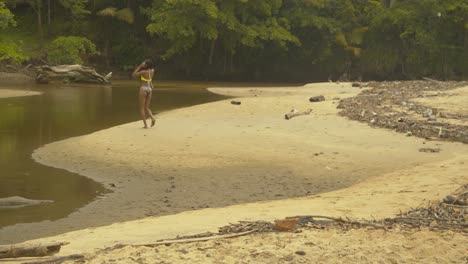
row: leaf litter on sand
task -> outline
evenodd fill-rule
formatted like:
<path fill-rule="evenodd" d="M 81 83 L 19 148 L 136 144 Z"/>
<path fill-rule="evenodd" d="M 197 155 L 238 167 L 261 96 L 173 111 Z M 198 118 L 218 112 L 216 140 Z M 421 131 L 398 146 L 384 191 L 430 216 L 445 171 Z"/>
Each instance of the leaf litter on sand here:
<path fill-rule="evenodd" d="M 460 124 L 456 124 L 446 121 L 450 120 L 456 120 L 468 122 L 468 114 L 450 112 L 450 110 L 444 109 L 439 109 L 414 101 L 418 98 L 451 96 L 448 91 L 461 87 L 468 86 L 468 82 L 456 82 L 452 81 L 448 82 L 428 81 L 396 81 L 394 82 L 371 82 L 366 85 L 371 89 L 363 90 L 358 96 L 341 100 L 338 106 L 341 110 L 339 114 L 354 120 L 367 123 L 372 126 L 391 129 L 412 136 L 412 135 L 423 138 L 468 143 L 468 126 Z"/>

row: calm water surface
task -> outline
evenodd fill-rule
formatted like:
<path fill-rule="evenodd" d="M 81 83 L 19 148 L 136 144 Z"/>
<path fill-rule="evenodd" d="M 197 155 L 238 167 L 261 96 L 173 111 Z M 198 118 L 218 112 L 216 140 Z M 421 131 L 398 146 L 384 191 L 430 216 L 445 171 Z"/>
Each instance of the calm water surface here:
<path fill-rule="evenodd" d="M 0 99 L 0 198 L 12 196 L 22 196 L 30 199 L 51 200 L 56 202 L 49 204 L 11 209 L 0 209 L 0 227 L 20 223 L 26 223 L 63 218 L 75 210 L 85 205 L 106 191 L 101 185 L 77 174 L 41 165 L 32 160 L 31 155 L 35 149 L 48 143 L 67 138 L 87 134 L 95 131 L 138 120 L 139 116 L 138 112 L 137 83 L 133 81 L 119 81 L 110 86 L 82 85 L 66 85 L 62 84 L 34 86 L 30 85 L 0 85 L 0 89 L 23 89 L 41 91 L 43 95 Z M 180 82 L 161 82 L 156 84 L 156 89 L 153 94 L 152 108 L 155 113 L 169 110 L 223 99 L 224 97 L 209 93 L 204 88 L 220 84 Z"/>

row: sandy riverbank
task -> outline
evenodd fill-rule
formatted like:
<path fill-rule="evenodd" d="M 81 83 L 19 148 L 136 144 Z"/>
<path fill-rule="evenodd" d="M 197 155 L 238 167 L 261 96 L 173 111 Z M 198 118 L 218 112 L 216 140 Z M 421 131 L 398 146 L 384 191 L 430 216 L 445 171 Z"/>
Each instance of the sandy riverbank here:
<path fill-rule="evenodd" d="M 0 89 L 0 98 L 6 98 L 24 96 L 29 96 L 42 94 L 40 92 L 25 90 L 16 90 L 4 89 Z"/>
<path fill-rule="evenodd" d="M 386 130 L 371 128 L 364 124 L 348 120 L 337 115 L 336 103 L 343 98 L 356 95 L 360 90 L 348 84 L 334 84 L 326 83 L 294 88 L 215 88 L 210 91 L 236 96 L 247 96 L 239 106 L 230 104 L 228 100 L 172 111 L 159 116 L 156 127 L 148 130 L 139 129 L 141 123 L 137 122 L 50 144 L 36 151 L 33 156 L 39 162 L 79 173 L 109 185 L 115 185 L 114 192 L 94 202 L 65 219 L 50 224 L 58 225 L 77 225 L 76 221 L 92 226 L 133 219 L 138 215 L 166 215 L 82 230 L 39 240 L 44 241 L 69 241 L 60 254 L 91 253 L 97 249 L 121 243 L 140 243 L 215 230 L 221 226 L 241 220 L 271 220 L 291 215 L 316 214 L 362 218 L 390 216 L 428 200 L 439 199 L 468 180 L 465 172 L 468 168 L 468 147 L 459 143 L 427 141 Z M 359 260 L 354 252 L 362 252 L 368 261 L 389 257 L 394 251 L 393 260 L 421 260 L 424 255 L 431 261 L 448 254 L 450 258 L 461 259 L 467 248 L 466 237 L 456 234 L 419 233 L 414 235 L 391 234 L 382 238 L 382 234 L 360 231 L 338 234 L 334 231 L 311 231 L 309 235 L 322 237 L 316 244 L 327 243 L 330 249 L 318 246 L 324 254 L 339 254 L 342 246 L 353 244 L 353 250 L 347 251 L 350 258 L 341 260 Z M 234 244 L 261 251 L 260 242 L 277 255 L 279 260 L 292 252 L 275 249 L 264 240 L 299 240 L 293 243 L 305 244 L 304 238 L 294 238 L 292 234 L 270 234 L 236 239 L 226 243 L 227 251 L 235 251 Z M 113 258 L 125 264 L 130 257 L 145 254 L 147 249 L 124 248 L 109 255 L 96 256 L 96 264 Z M 245 256 L 233 255 L 231 259 L 223 259 L 223 246 L 213 245 L 214 252 L 209 254 L 220 258 L 208 259 L 205 253 L 191 261 L 225 262 Z M 383 248 L 365 241 L 378 237 L 387 245 L 400 249 L 391 249 L 386 256 L 368 254 Z M 310 107 L 314 110 L 311 115 L 298 117 L 285 121 L 283 115 L 294 107 L 300 111 Z M 168 254 L 181 262 L 186 255 L 179 250 L 190 250 L 194 245 L 181 245 L 170 249 Z M 11 235 L 22 229 L 21 225 L 0 230 L 0 235 Z M 324 95 L 327 101 L 311 104 L 307 99 L 315 95 Z M 417 151 L 423 147 L 441 148 L 440 153 L 426 153 Z M 152 251 L 154 258 L 168 258 L 163 251 Z M 407 241 L 414 251 L 402 249 L 399 241 Z M 224 208 L 199 209 L 207 206 Z M 307 250 L 306 257 L 316 253 Z M 421 248 L 420 241 L 429 241 Z M 439 246 L 440 252 L 431 249 Z M 450 238 L 458 244 L 452 245 Z M 341 258 L 329 260 L 339 262 Z"/>

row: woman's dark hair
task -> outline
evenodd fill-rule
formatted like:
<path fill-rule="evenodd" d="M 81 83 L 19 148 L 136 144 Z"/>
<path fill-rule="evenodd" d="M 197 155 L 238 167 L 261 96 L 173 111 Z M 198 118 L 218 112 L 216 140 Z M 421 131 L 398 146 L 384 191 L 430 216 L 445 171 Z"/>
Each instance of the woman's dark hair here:
<path fill-rule="evenodd" d="M 145 68 L 148 69 L 153 69 L 154 67 L 153 63 L 151 59 L 147 59 L 143 62 L 145 63 Z"/>

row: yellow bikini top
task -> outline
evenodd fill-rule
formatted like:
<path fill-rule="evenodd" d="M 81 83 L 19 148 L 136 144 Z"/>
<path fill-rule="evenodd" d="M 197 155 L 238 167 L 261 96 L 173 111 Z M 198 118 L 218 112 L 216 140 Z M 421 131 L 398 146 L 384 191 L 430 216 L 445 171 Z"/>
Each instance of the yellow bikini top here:
<path fill-rule="evenodd" d="M 142 74 L 141 77 L 141 81 L 150 82 L 152 81 L 151 77 L 150 79 L 146 79 Z"/>
<path fill-rule="evenodd" d="M 141 76 L 141 81 L 150 82 L 152 81 L 152 78 L 148 79 L 146 79 L 142 74 Z"/>

